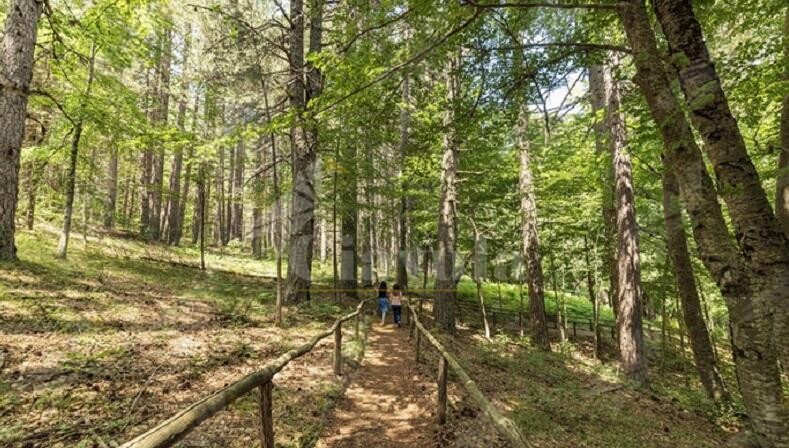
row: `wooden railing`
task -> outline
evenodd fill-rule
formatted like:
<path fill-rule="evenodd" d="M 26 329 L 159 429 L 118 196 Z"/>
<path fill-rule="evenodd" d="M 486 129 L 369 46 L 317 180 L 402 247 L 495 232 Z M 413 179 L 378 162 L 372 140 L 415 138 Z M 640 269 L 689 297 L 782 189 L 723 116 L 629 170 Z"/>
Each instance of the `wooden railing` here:
<path fill-rule="evenodd" d="M 274 448 L 274 432 L 272 416 L 272 403 L 273 377 L 291 361 L 308 353 L 323 339 L 334 334 L 334 374 L 342 375 L 342 323 L 355 318 L 355 337 L 359 339 L 359 322 L 362 310 L 369 299 L 359 303 L 355 311 L 336 320 L 331 328 L 311 338 L 306 344 L 285 353 L 259 370 L 192 404 L 150 430 L 121 446 L 121 448 L 151 448 L 168 447 L 180 440 L 202 422 L 228 406 L 239 398 L 257 388 L 260 417 L 260 428 L 261 447 L 266 448 Z"/>
<path fill-rule="evenodd" d="M 419 320 L 419 315 L 416 307 L 408 306 L 410 316 L 410 331 L 415 334 L 415 352 L 416 362 L 420 362 L 422 336 L 439 352 L 439 358 L 437 384 L 438 388 L 437 405 L 437 419 L 439 424 L 443 425 L 446 421 L 447 393 L 447 369 L 451 368 L 473 400 L 492 424 L 500 435 L 506 439 L 513 448 L 526 448 L 530 446 L 521 432 L 514 422 L 502 414 L 483 394 L 472 379 L 467 374 L 453 355 L 449 353 L 437 339 L 422 324 Z"/>

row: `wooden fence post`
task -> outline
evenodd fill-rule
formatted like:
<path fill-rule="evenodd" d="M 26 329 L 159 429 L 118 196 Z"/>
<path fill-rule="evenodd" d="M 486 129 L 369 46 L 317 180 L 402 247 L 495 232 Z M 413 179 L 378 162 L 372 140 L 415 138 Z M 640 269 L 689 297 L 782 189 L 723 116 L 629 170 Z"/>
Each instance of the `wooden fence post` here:
<path fill-rule="evenodd" d="M 438 385 L 437 408 L 437 416 L 438 424 L 442 425 L 446 423 L 447 392 L 447 360 L 443 355 L 439 357 L 438 374 L 438 380 L 437 378 Z"/>
<path fill-rule="evenodd" d="M 272 413 L 272 397 L 273 383 L 269 381 L 258 387 L 258 399 L 260 419 L 260 428 L 261 448 L 274 448 L 274 433 Z"/>
<path fill-rule="evenodd" d="M 359 313 L 356 315 L 355 322 L 355 340 L 359 341 L 359 333 L 360 317 L 361 313 Z"/>
<path fill-rule="evenodd" d="M 334 362 L 334 373 L 338 376 L 342 374 L 342 323 L 340 322 L 337 326 L 335 330 L 335 339 Z"/>
<path fill-rule="evenodd" d="M 574 321 L 572 321 L 573 332 L 573 336 L 574 338 L 577 337 L 576 324 L 576 322 Z"/>
<path fill-rule="evenodd" d="M 594 331 L 593 322 L 593 320 L 591 319 L 589 319 L 589 329 L 590 331 Z"/>
<path fill-rule="evenodd" d="M 415 353 L 415 359 L 416 363 L 420 363 L 420 350 L 421 336 L 421 332 L 417 327 L 416 332 Z"/>
<path fill-rule="evenodd" d="M 613 325 L 609 328 L 611 328 L 610 334 L 612 339 L 616 340 L 616 335 L 614 326 Z"/>

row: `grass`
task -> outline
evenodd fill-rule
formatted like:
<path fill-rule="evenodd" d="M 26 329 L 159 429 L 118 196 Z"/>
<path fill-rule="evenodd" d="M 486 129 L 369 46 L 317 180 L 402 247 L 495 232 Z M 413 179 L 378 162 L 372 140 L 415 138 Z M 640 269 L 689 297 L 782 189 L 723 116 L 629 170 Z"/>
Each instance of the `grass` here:
<path fill-rule="evenodd" d="M 351 308 L 317 297 L 307 305 L 285 308 L 286 328 L 274 327 L 273 261 L 253 259 L 236 246 L 207 252 L 208 272 L 196 268 L 200 255 L 193 247 L 171 248 L 117 235 L 90 236 L 86 243 L 80 234 L 73 236 L 67 261 L 55 258 L 56 233 L 44 225 L 33 232 L 19 231 L 17 241 L 21 262 L 0 265 L 0 435 L 1 446 L 95 446 L 97 436 L 108 442 L 122 443 L 195 400 L 256 369 L 288 349 L 300 345 Z M 282 447 L 308 446 L 314 441 L 343 383 L 332 374 L 332 346 L 327 342 L 277 375 L 275 391 L 281 399 L 275 402 L 277 442 Z M 256 440 L 256 411 L 243 403 L 206 421 L 182 443 L 188 445 L 244 447 Z M 364 348 L 352 340 L 353 327 L 345 328 L 346 357 L 357 358 Z"/>
<path fill-rule="evenodd" d="M 711 417 L 664 394 L 661 388 L 651 392 L 633 389 L 622 383 L 621 378 L 611 364 L 600 364 L 576 353 L 543 352 L 532 350 L 525 340 L 499 335 L 491 341 L 483 341 L 473 332 L 464 329 L 456 339 L 453 351 L 458 354 L 464 367 L 477 382 L 482 391 L 508 413 L 534 446 L 549 447 L 583 446 L 588 447 L 714 447 L 723 445 L 727 435 Z M 480 416 L 467 410 L 474 407 L 463 391 L 456 391 L 456 401 L 449 429 L 455 439 L 476 439 L 476 446 L 499 446 L 498 437 Z M 664 372 L 653 372 L 653 378 L 663 378 Z"/>

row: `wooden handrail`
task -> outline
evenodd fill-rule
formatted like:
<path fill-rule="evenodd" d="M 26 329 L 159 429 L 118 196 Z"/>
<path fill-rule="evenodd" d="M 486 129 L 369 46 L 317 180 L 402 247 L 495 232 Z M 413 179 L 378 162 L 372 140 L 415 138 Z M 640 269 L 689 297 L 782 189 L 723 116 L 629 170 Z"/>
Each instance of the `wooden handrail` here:
<path fill-rule="evenodd" d="M 439 379 L 438 414 L 439 423 L 443 425 L 444 414 L 441 410 L 446 408 L 446 364 L 450 367 L 459 378 L 461 383 L 495 428 L 514 448 L 526 448 L 531 446 L 513 421 L 503 415 L 484 395 L 479 389 L 476 384 L 467 374 L 453 355 L 448 352 L 443 346 L 422 324 L 419 320 L 417 311 L 412 307 L 408 305 L 412 318 L 412 324 L 416 329 L 417 343 L 416 341 L 417 362 L 419 358 L 420 342 L 419 334 L 423 334 L 433 347 L 440 353 L 441 357 L 439 364 Z"/>
<path fill-rule="evenodd" d="M 262 369 L 247 375 L 213 394 L 198 401 L 183 409 L 173 416 L 153 428 L 121 446 L 121 448 L 158 448 L 170 446 L 181 439 L 202 422 L 228 406 L 236 400 L 256 388 L 270 383 L 276 373 L 280 372 L 289 362 L 310 352 L 318 342 L 340 330 L 342 323 L 358 316 L 368 299 L 359 303 L 355 311 L 336 320 L 331 328 L 315 336 L 303 345 L 287 352 L 265 365 Z"/>

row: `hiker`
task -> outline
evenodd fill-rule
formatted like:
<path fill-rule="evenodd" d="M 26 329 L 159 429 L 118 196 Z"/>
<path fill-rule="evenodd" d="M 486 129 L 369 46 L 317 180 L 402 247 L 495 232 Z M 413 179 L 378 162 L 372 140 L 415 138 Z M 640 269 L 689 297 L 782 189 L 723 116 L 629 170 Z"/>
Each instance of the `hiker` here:
<path fill-rule="evenodd" d="M 393 314 L 394 322 L 400 329 L 401 327 L 402 298 L 402 291 L 400 285 L 396 283 L 393 286 L 393 290 L 391 300 L 391 305 Z"/>
<path fill-rule="evenodd" d="M 378 309 L 381 315 L 381 325 L 385 325 L 386 312 L 388 311 L 389 305 L 387 285 L 385 281 L 383 281 L 379 284 L 378 293 Z"/>

